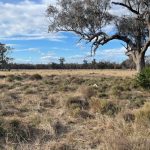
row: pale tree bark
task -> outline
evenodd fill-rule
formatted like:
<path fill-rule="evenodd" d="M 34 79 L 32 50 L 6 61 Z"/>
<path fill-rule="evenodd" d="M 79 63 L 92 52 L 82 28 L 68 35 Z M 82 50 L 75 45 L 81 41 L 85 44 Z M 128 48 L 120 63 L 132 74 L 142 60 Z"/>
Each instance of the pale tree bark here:
<path fill-rule="evenodd" d="M 133 60 L 134 60 L 136 66 L 136 70 L 137 72 L 141 72 L 145 67 L 145 53 L 141 52 L 142 53 L 139 53 L 135 56 Z"/>
<path fill-rule="evenodd" d="M 132 59 L 135 64 L 136 68 L 137 73 L 138 72 L 141 72 L 145 67 L 145 52 L 138 50 L 134 51 L 136 50 L 130 51 L 132 50 L 127 50 L 126 55 L 131 59 Z"/>

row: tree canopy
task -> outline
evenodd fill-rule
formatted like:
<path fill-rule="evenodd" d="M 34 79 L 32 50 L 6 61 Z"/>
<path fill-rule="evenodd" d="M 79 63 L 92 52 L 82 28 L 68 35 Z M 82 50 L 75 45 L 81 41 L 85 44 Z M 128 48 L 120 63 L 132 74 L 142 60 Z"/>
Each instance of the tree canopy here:
<path fill-rule="evenodd" d="M 99 46 L 103 45 L 115 39 L 121 40 L 125 43 L 126 55 L 132 58 L 136 65 L 137 71 L 141 71 L 145 65 L 145 53 L 150 45 L 150 0 L 121 0 L 116 2 L 115 0 L 113 2 L 110 0 L 57 0 L 57 5 L 50 5 L 47 9 L 47 15 L 50 21 L 49 27 L 49 31 L 68 31 L 73 32 L 80 36 L 80 38 L 92 43 L 92 47 L 91 51 L 93 55 Z M 122 15 L 112 14 L 110 10 L 112 5 L 118 5 L 118 7 L 122 7 L 127 9 L 126 14 Z M 113 31 L 107 31 L 106 28 L 108 26 L 113 26 Z M 120 14 L 120 12 L 117 13 Z"/>
<path fill-rule="evenodd" d="M 0 43 L 0 69 L 9 69 L 9 64 L 8 66 L 9 62 L 13 59 L 8 56 L 9 52 L 11 49 L 10 47 L 5 45 L 5 44 Z"/>

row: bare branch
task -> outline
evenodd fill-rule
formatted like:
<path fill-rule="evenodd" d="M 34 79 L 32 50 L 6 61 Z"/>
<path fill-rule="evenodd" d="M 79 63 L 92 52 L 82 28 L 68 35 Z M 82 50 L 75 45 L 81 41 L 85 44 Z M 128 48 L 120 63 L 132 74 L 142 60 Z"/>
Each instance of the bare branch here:
<path fill-rule="evenodd" d="M 125 7 L 132 12 L 138 15 L 139 15 L 139 12 L 135 10 L 132 8 L 130 3 L 129 2 L 129 6 L 123 3 L 117 2 L 112 2 L 113 4 L 118 5 Z"/>
<path fill-rule="evenodd" d="M 149 48 L 147 47 L 150 47 L 150 40 L 148 40 L 145 44 L 143 48 L 142 47 L 142 52 L 147 52 L 145 51 Z"/>
<path fill-rule="evenodd" d="M 117 34 L 113 35 L 109 37 L 106 37 L 102 40 L 104 41 L 99 41 L 99 44 L 103 45 L 107 43 L 112 40 L 116 39 L 121 40 L 128 44 L 128 43 L 132 43 L 132 42 L 128 37 L 119 35 L 120 34 Z"/>

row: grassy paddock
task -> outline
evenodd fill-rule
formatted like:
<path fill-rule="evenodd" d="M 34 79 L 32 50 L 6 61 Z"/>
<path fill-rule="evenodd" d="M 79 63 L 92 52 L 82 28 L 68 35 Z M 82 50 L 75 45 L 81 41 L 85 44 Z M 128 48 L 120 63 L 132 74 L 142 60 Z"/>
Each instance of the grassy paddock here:
<path fill-rule="evenodd" d="M 21 70 L 17 71 L 13 70 L 10 72 L 0 72 L 0 149 L 17 150 L 28 150 L 32 149 L 39 150 L 126 150 L 149 150 L 150 144 L 150 91 L 143 89 L 134 83 L 133 77 L 136 74 L 135 71 L 121 70 Z"/>
<path fill-rule="evenodd" d="M 38 73 L 38 74 L 43 75 L 78 75 L 85 76 L 83 75 L 98 76 L 110 76 L 127 77 L 133 77 L 136 73 L 136 71 L 134 70 L 122 70 L 112 69 L 96 70 L 92 69 L 94 70 L 87 69 L 86 71 L 86 69 L 82 70 L 78 69 L 76 70 L 11 70 L 10 72 L 8 71 L 0 71 L 0 75 L 18 74 L 27 73 L 25 74 L 30 74 L 30 75 Z"/>

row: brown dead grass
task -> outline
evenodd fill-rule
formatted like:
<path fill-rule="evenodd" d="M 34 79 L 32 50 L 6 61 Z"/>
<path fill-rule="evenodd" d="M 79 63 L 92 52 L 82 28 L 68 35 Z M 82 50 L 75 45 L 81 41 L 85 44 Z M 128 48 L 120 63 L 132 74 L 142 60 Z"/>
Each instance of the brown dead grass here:
<path fill-rule="evenodd" d="M 4 71 L 6 72 L 0 71 L 0 75 L 18 74 L 31 74 L 29 75 L 37 74 L 44 75 L 42 76 L 49 75 L 67 75 L 88 76 L 108 76 L 125 77 L 134 77 L 132 76 L 136 75 L 136 71 L 134 70 L 121 70 L 113 69 L 97 70 L 87 70 L 89 69 L 85 70 L 84 69 L 82 70 L 79 69 L 75 70 L 13 70 L 9 72 L 10 71 Z"/>
<path fill-rule="evenodd" d="M 27 150 L 33 149 L 38 150 L 93 150 L 123 150 L 125 149 L 130 150 L 134 149 L 139 150 L 149 150 L 150 144 L 150 131 L 149 116 L 150 92 L 142 89 L 136 85 L 131 77 L 136 73 L 134 72 L 119 70 L 79 70 L 73 71 L 67 70 L 61 71 L 41 70 L 21 71 L 0 72 L 0 75 L 4 75 L 6 76 L 0 79 L 0 149 Z M 37 75 L 35 79 L 32 78 L 34 74 L 40 74 L 42 78 Z"/>

